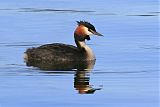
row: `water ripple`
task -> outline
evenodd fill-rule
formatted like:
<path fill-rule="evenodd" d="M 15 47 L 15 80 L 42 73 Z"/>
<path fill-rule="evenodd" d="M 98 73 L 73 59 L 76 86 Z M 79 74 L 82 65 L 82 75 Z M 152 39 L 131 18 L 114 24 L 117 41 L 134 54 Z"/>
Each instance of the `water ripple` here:
<path fill-rule="evenodd" d="M 84 13 L 88 12 L 86 13 L 95 12 L 97 11 L 87 10 L 81 10 L 67 9 L 54 9 L 46 8 L 42 9 L 38 8 L 20 8 L 19 12 L 70 12 L 74 13 L 77 12 L 81 12 L 83 13 L 86 12 Z"/>
<path fill-rule="evenodd" d="M 96 71 L 94 70 L 93 74 L 133 74 L 142 73 L 155 72 L 160 71 L 158 70 L 142 70 L 128 71 L 104 71 L 104 69 L 102 73 L 102 71 Z"/>
<path fill-rule="evenodd" d="M 117 13 L 103 12 L 101 12 L 93 10 L 85 10 L 69 9 L 65 9 L 61 8 L 63 9 L 48 8 L 31 8 L 25 7 L 23 8 L 0 8 L 0 11 L 9 11 L 24 12 L 41 12 L 39 13 L 44 12 L 49 12 L 64 13 L 87 13 L 89 15 L 106 15 L 104 16 L 113 15 L 121 15 Z M 127 14 L 124 16 L 135 16 L 144 17 L 159 16 L 160 11 L 159 13 L 159 11 L 154 11 L 156 12 L 150 12 L 139 14 Z"/>
<path fill-rule="evenodd" d="M 151 50 L 155 49 L 153 50 L 159 50 L 160 48 L 160 46 L 147 45 L 143 45 L 145 46 L 141 46 L 140 48 L 145 49 L 153 49 Z"/>
<path fill-rule="evenodd" d="M 16 42 L 6 43 L 2 43 L 1 41 L 0 46 L 1 47 L 24 47 L 37 46 L 42 44 L 43 43 L 31 42 Z"/>
<path fill-rule="evenodd" d="M 155 14 L 138 14 L 136 15 L 126 15 L 129 16 L 139 16 L 144 17 L 155 16 L 159 16 Z"/>

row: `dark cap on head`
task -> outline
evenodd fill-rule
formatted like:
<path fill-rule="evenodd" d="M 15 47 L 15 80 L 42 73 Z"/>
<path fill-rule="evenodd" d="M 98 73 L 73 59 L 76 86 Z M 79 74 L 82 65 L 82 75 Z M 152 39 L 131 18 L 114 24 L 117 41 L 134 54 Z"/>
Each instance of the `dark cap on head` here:
<path fill-rule="evenodd" d="M 90 23 L 85 21 L 77 21 L 78 25 L 83 25 L 88 28 L 94 31 L 96 31 L 95 27 Z"/>

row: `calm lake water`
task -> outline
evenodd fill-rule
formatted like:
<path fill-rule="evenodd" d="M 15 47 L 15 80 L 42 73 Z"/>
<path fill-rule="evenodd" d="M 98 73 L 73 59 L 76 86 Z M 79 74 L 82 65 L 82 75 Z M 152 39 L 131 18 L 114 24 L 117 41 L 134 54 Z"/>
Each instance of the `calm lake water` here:
<path fill-rule="evenodd" d="M 160 48 L 159 43 L 159 27 L 159 19 L 158 0 L 76 0 L 1 0 L 0 3 L 0 107 L 79 107 L 159 107 L 159 58 L 158 53 Z M 23 59 L 23 54 L 27 48 L 40 46 L 44 44 L 57 42 L 69 44 L 74 44 L 73 33 L 76 26 L 76 20 L 85 20 L 91 22 L 104 37 L 99 37 L 93 36 L 90 41 L 87 42 L 94 52 L 97 59 L 93 69 L 89 72 L 72 70 L 74 71 L 47 71 L 38 69 L 38 68 L 26 66 Z M 81 91 L 84 89 L 89 89 L 88 94 Z"/>

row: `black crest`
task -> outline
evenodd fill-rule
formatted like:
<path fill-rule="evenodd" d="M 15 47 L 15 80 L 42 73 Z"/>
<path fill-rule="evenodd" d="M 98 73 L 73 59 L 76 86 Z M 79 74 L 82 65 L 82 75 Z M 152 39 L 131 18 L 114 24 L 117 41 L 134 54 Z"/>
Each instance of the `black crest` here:
<path fill-rule="evenodd" d="M 77 21 L 78 25 L 83 25 L 89 29 L 94 30 L 92 31 L 96 31 L 95 27 L 90 23 L 85 21 Z"/>

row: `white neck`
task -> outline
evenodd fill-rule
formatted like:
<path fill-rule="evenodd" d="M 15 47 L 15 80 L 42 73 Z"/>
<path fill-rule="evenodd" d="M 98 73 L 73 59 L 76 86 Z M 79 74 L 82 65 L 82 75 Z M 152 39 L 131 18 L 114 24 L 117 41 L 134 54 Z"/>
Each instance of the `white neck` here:
<path fill-rule="evenodd" d="M 96 59 L 94 54 L 92 50 L 85 42 L 86 41 L 76 41 L 77 47 L 80 49 L 84 50 L 86 52 L 87 58 L 86 60 L 95 60 Z"/>

